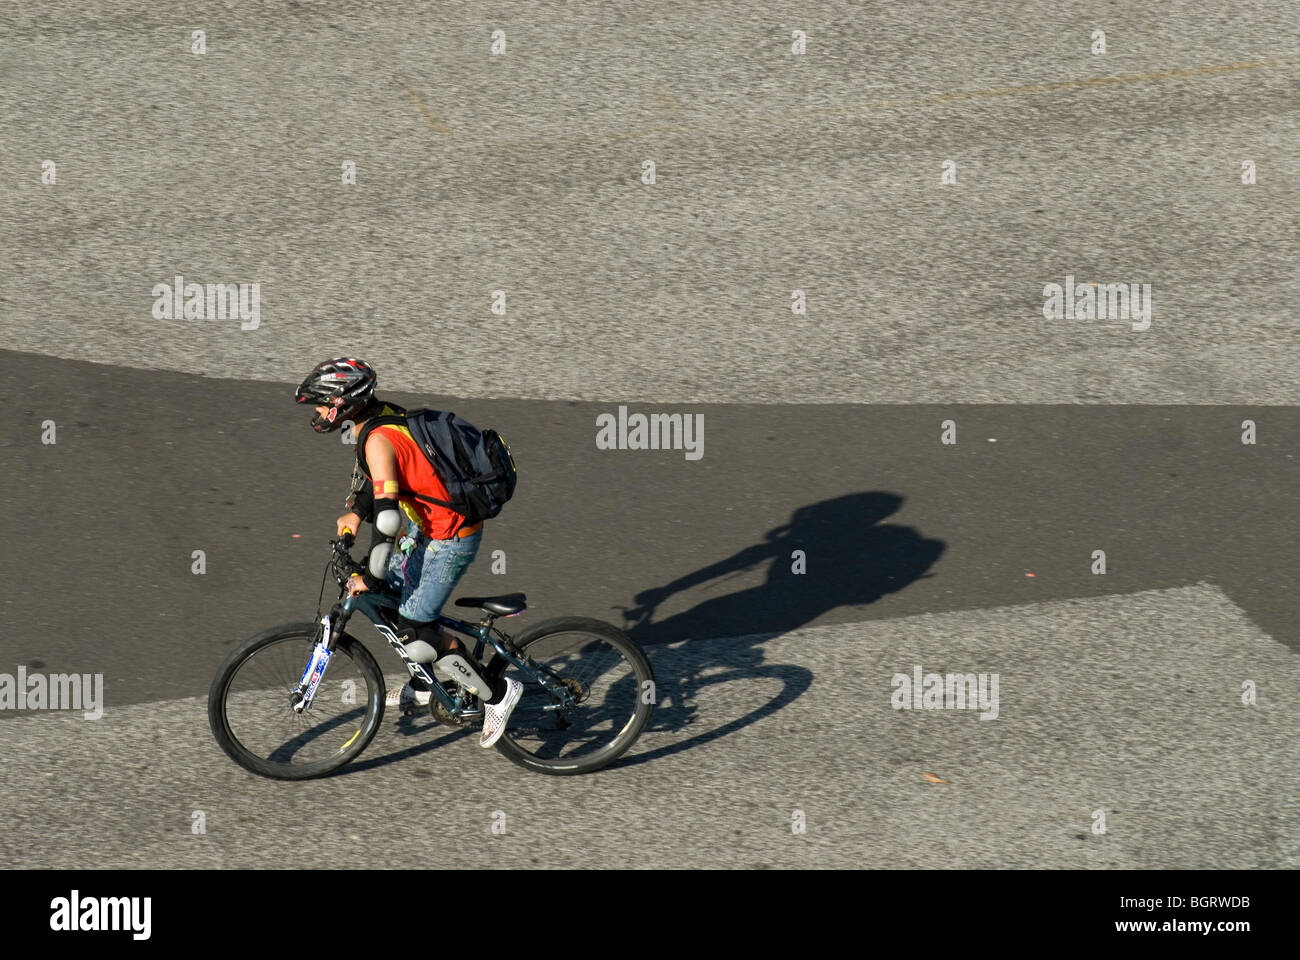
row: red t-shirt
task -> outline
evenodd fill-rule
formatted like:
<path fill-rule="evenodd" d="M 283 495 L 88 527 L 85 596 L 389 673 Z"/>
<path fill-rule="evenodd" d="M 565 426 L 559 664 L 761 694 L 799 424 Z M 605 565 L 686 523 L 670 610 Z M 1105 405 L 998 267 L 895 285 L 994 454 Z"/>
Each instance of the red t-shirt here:
<path fill-rule="evenodd" d="M 405 425 L 382 425 L 373 429 L 375 433 L 381 433 L 393 446 L 397 461 L 400 493 L 413 492 L 443 500 L 451 500 L 447 490 Z M 427 501 L 398 494 L 399 505 L 405 515 L 416 523 L 420 530 L 428 537 L 439 540 L 453 538 L 464 524 L 467 517 L 450 509 Z"/>

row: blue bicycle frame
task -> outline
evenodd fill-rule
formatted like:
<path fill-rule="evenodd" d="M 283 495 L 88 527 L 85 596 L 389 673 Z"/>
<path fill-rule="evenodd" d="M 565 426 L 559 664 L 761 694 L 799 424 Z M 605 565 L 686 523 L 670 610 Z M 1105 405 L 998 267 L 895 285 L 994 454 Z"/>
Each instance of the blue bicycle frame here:
<path fill-rule="evenodd" d="M 395 633 L 395 620 L 385 616 L 384 610 L 397 610 L 400 599 L 386 592 L 364 591 L 341 600 L 321 621 L 322 629 L 317 641 L 318 646 L 323 642 L 325 650 L 332 654 L 337 640 L 353 613 L 360 612 L 366 616 L 406 665 L 410 673 L 424 681 L 432 694 L 452 717 L 476 715 L 476 711 L 466 709 L 467 690 L 461 689 L 454 696 L 420 664 L 411 658 Z M 443 614 L 434 622 L 476 640 L 473 655 L 481 663 L 485 646 L 490 643 L 500 658 L 516 667 L 543 686 L 557 702 L 540 709 L 547 711 L 567 709 L 576 702 L 573 692 L 554 672 L 533 662 L 530 657 L 516 657 L 498 637 L 492 625 L 493 617 L 490 613 L 477 625 Z M 300 710 L 308 708 L 320 677 L 313 677 L 309 688 L 300 688 L 302 697 Z M 308 682 L 312 669 L 310 664 L 303 684 Z M 494 669 L 498 676 L 503 666 Z"/>

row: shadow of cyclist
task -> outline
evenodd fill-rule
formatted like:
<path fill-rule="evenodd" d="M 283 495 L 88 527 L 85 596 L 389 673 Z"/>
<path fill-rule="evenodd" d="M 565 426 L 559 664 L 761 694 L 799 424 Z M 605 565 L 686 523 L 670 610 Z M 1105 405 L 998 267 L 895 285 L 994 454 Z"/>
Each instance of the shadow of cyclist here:
<path fill-rule="evenodd" d="M 625 763 L 642 762 L 724 736 L 772 713 L 794 700 L 811 685 L 812 672 L 801 666 L 765 664 L 762 642 L 805 625 L 828 611 L 845 606 L 869 604 L 924 577 L 944 551 L 943 541 L 924 538 L 913 527 L 880 523 L 902 506 L 902 496 L 877 491 L 851 494 L 796 509 L 789 521 L 768 531 L 761 541 L 713 564 L 636 595 L 637 606 L 625 614 L 635 623 L 625 630 L 640 644 L 651 648 L 657 679 L 657 705 L 650 730 L 680 730 L 691 723 L 697 711 L 694 700 L 702 687 L 731 679 L 767 677 L 782 682 L 782 693 L 759 709 L 697 737 L 621 761 Z M 651 623 L 653 610 L 670 596 L 712 581 L 718 582 L 764 563 L 769 564 L 764 584 L 704 600 L 688 610 Z"/>

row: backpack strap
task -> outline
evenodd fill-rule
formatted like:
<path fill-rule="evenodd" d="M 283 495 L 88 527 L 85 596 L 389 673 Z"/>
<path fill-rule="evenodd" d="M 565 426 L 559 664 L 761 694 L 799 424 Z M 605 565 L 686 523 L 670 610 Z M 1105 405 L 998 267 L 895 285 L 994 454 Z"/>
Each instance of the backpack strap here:
<path fill-rule="evenodd" d="M 357 463 L 366 478 L 370 480 L 370 474 L 364 451 L 366 441 L 371 431 L 378 426 L 389 425 L 398 425 L 403 426 L 407 425 L 407 417 L 398 415 L 372 417 L 364 423 L 356 438 L 357 452 Z"/>
<path fill-rule="evenodd" d="M 409 491 L 401 491 L 399 495 L 411 498 L 433 503 L 455 511 L 455 505 L 447 501 L 442 500 L 425 495 L 419 494 Z"/>
<path fill-rule="evenodd" d="M 422 425 L 417 425 L 424 409 L 409 411 L 406 415 L 394 415 L 374 417 L 366 421 L 357 435 L 357 463 L 367 479 L 371 479 L 364 451 L 365 443 L 373 429 L 384 425 L 405 426 L 409 430 L 418 447 L 422 447 L 421 440 L 425 435 Z M 421 500 L 455 510 L 455 505 L 447 501 L 406 490 L 398 490 L 398 496 Z M 435 468 L 437 473 L 437 464 L 432 464 Z"/>

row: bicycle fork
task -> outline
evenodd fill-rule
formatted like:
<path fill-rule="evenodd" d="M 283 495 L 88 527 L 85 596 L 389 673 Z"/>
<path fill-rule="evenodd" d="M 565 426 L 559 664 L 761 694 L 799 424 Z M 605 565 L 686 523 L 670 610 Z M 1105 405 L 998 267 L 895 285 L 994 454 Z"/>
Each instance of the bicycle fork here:
<path fill-rule="evenodd" d="M 312 700 L 323 677 L 330 658 L 333 653 L 333 648 L 330 616 L 327 614 L 321 618 L 322 631 L 320 638 L 314 646 L 312 656 L 296 688 L 292 693 L 292 709 L 299 714 L 310 708 Z"/>

